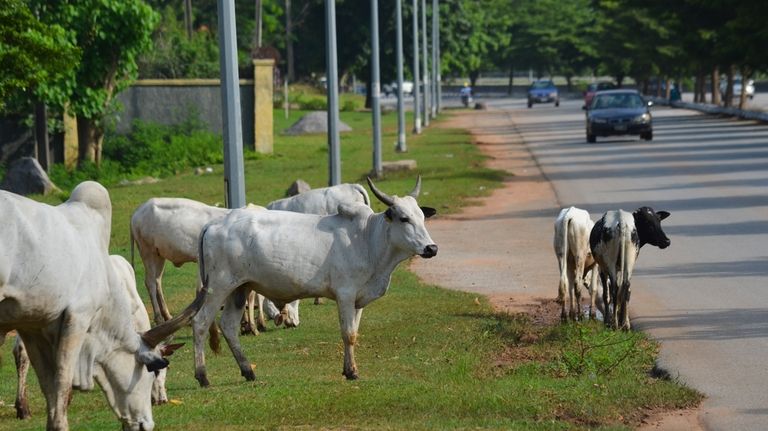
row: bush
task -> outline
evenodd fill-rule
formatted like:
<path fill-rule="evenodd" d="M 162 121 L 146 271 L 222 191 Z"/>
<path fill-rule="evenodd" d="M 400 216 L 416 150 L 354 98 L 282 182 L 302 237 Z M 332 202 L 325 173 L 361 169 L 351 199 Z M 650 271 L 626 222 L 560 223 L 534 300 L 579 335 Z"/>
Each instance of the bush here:
<path fill-rule="evenodd" d="M 92 163 L 83 163 L 75 171 L 68 171 L 61 165 L 55 165 L 50 176 L 53 182 L 63 188 L 70 188 L 82 181 L 90 179 L 98 181 L 106 185 L 115 184 L 124 179 L 150 176 L 163 177 L 177 174 L 183 170 L 202 165 L 222 163 L 223 157 L 220 136 L 204 130 L 202 123 L 193 116 L 180 124 L 172 126 L 136 121 L 130 134 L 124 136 L 118 135 L 108 135 L 105 139 L 103 151 L 103 159 L 99 168 Z"/>

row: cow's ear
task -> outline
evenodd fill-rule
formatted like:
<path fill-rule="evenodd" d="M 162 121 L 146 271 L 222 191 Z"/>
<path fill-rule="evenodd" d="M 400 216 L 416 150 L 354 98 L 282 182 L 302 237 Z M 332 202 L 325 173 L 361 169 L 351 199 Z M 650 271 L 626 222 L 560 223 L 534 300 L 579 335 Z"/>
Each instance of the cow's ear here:
<path fill-rule="evenodd" d="M 392 221 L 393 219 L 393 212 L 391 207 L 389 207 L 385 212 L 385 216 L 388 221 Z"/>
<path fill-rule="evenodd" d="M 178 344 L 163 345 L 161 346 L 160 351 L 162 356 L 165 357 L 171 356 L 174 352 L 184 345 L 186 343 L 176 343 Z"/>
<path fill-rule="evenodd" d="M 670 216 L 670 213 L 666 211 L 657 211 L 656 214 L 659 218 L 661 220 L 663 220 Z"/>
<path fill-rule="evenodd" d="M 429 207 L 422 207 L 424 206 L 420 207 L 423 213 L 425 218 L 429 218 L 435 215 L 436 213 L 436 209 Z"/>

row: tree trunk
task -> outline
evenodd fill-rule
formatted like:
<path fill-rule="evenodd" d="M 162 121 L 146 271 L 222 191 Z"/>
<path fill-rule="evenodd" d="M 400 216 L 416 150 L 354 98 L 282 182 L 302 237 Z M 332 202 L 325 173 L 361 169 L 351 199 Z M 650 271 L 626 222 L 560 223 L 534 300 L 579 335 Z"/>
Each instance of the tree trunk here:
<path fill-rule="evenodd" d="M 570 75 L 566 75 L 567 89 L 568 92 L 571 92 L 572 88 L 572 75 L 568 74 Z"/>
<path fill-rule="evenodd" d="M 711 103 L 715 105 L 720 105 L 719 77 L 719 70 L 718 66 L 713 66 L 711 73 Z"/>
<path fill-rule="evenodd" d="M 726 77 L 727 77 L 726 92 L 724 98 L 724 107 L 732 107 L 733 105 L 734 91 L 733 87 L 734 77 L 734 66 L 729 66 L 727 70 Z"/>
<path fill-rule="evenodd" d="M 286 51 L 287 73 L 288 82 L 294 82 L 295 80 L 294 57 L 292 40 L 293 38 L 292 19 L 291 4 L 291 0 L 285 0 L 286 28 Z"/>
<path fill-rule="evenodd" d="M 193 24 L 192 9 L 191 0 L 184 0 L 184 23 L 187 36 L 188 40 L 192 38 L 193 28 Z"/>
<path fill-rule="evenodd" d="M 41 102 L 37 102 L 35 105 L 35 113 L 34 117 L 35 127 L 36 153 L 36 158 L 45 172 L 50 172 L 50 155 L 51 155 L 49 146 L 47 122 L 47 109 L 45 103 Z"/>
<path fill-rule="evenodd" d="M 671 96 L 671 79 L 669 79 L 668 77 L 664 80 L 666 88 L 665 97 L 668 100 L 670 100 Z"/>
<path fill-rule="evenodd" d="M 623 81 L 625 77 L 624 74 L 620 74 L 616 76 L 617 87 L 621 88 L 622 86 Z"/>
<path fill-rule="evenodd" d="M 743 110 L 746 108 L 747 98 L 746 87 L 747 89 L 747 83 L 751 78 L 752 74 L 752 70 L 748 67 L 745 66 L 740 69 L 742 83 L 741 88 L 739 104 L 739 109 Z"/>
<path fill-rule="evenodd" d="M 509 78 L 507 94 L 511 96 L 513 92 L 514 71 L 514 67 L 512 63 L 510 63 L 509 70 Z"/>
<path fill-rule="evenodd" d="M 255 22 L 254 41 L 254 45 L 257 49 L 262 47 L 262 0 L 255 0 Z"/>
<path fill-rule="evenodd" d="M 469 74 L 470 82 L 470 86 L 474 89 L 477 79 L 479 78 L 480 72 L 479 70 L 471 70 Z"/>
<path fill-rule="evenodd" d="M 644 78 L 642 81 L 642 93 L 645 95 L 649 94 L 648 93 L 649 80 L 648 78 Z"/>
<path fill-rule="evenodd" d="M 78 138 L 78 163 L 89 161 L 93 162 L 97 167 L 100 166 L 102 155 L 102 147 L 104 135 L 104 131 L 91 119 L 77 116 Z"/>

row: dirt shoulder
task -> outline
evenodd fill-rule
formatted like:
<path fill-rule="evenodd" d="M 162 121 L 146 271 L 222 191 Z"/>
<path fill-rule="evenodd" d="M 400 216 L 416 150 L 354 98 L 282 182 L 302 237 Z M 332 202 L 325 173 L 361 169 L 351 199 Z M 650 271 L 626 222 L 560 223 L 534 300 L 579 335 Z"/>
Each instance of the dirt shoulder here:
<path fill-rule="evenodd" d="M 436 257 L 426 262 L 421 259 L 413 259 L 410 268 L 425 282 L 451 289 L 473 292 L 487 296 L 496 310 L 512 312 L 526 312 L 541 306 L 543 300 L 554 298 L 557 293 L 558 273 L 552 246 L 553 222 L 560 208 L 555 192 L 544 176 L 524 144 L 509 113 L 501 110 L 463 111 L 440 125 L 444 127 L 468 129 L 472 134 L 475 143 L 489 158 L 487 166 L 508 172 L 502 187 L 494 191 L 489 197 L 481 198 L 458 214 L 439 217 L 429 222 L 428 228 L 440 251 Z M 638 428 L 642 431 L 659 430 L 664 431 L 701 430 L 695 409 L 654 413 Z"/>

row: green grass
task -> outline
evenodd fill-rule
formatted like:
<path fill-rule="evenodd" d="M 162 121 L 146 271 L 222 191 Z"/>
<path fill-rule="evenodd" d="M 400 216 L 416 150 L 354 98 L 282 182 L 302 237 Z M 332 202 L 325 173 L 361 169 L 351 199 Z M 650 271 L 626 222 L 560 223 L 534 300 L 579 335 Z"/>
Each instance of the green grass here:
<path fill-rule="evenodd" d="M 698 394 L 673 382 L 649 377 L 656 346 L 639 334 L 601 348 L 613 336 L 598 325 L 538 327 L 524 317 L 494 314 L 486 301 L 475 304 L 474 295 L 449 291 L 423 284 L 402 265 L 394 274 L 389 292 L 364 310 L 356 354 L 361 379 L 350 383 L 341 376 L 343 352 L 335 304 L 331 300 L 317 306 L 306 300 L 302 303 L 299 329 L 272 329 L 258 336 L 241 337 L 244 351 L 255 366 L 257 381 L 245 382 L 227 348 L 221 356 L 206 352 L 211 388 L 200 389 L 193 375 L 192 341 L 189 329 L 181 330 L 175 340 L 188 343 L 171 358 L 168 381 L 169 397 L 177 402 L 153 409 L 158 430 L 264 429 L 526 429 L 537 430 L 587 428 L 624 429 L 643 408 L 692 406 L 700 399 Z M 420 204 L 436 207 L 440 214 L 455 212 L 472 197 L 488 193 L 500 184 L 502 173 L 482 167 L 483 159 L 463 130 L 430 127 L 423 136 L 408 136 L 408 154 L 394 153 L 395 115 L 384 116 L 383 159 L 416 158 L 424 180 Z M 247 201 L 262 205 L 282 195 L 292 180 L 300 177 L 316 188 L 326 184 L 327 156 L 325 135 L 304 137 L 277 136 L 274 156 L 254 156 L 245 161 Z M 136 206 L 153 196 L 188 197 L 212 204 L 223 201 L 222 166 L 214 166 L 214 175 L 182 174 L 155 184 L 110 188 L 113 205 L 112 252 L 129 256 L 129 218 Z M 8 343 L 1 348 L 5 359 L 0 366 L 0 430 L 31 430 L 45 427 L 44 402 L 33 375 L 29 381 L 33 419 L 23 422 L 14 419 L 15 370 Z M 371 168 L 370 114 L 344 112 L 341 118 L 355 130 L 342 136 L 343 181 L 360 182 Z M 98 389 L 90 393 L 76 393 L 69 412 L 71 429 L 117 429 L 118 423 Z M 178 311 L 193 298 L 197 266 L 188 264 L 178 269 L 167 264 L 163 283 L 171 310 Z M 402 195 L 414 186 L 415 172 L 381 179 L 377 184 L 388 193 Z M 293 112 L 287 121 L 276 109 L 276 131 L 284 130 L 303 113 Z M 137 262 L 137 280 L 143 280 L 143 267 Z M 140 281 L 139 290 L 146 303 L 146 290 Z"/>

